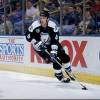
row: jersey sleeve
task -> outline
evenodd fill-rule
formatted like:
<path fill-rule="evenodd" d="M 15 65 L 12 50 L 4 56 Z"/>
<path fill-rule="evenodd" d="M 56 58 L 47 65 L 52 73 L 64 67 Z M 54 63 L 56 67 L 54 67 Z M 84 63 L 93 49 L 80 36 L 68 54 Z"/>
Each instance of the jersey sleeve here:
<path fill-rule="evenodd" d="M 33 36 L 35 28 L 39 26 L 39 25 L 38 21 L 34 21 L 36 22 L 33 22 L 31 26 L 30 25 L 26 32 L 25 37 L 26 35 L 26 40 L 29 42 L 31 42 L 34 37 L 34 34 Z"/>
<path fill-rule="evenodd" d="M 55 32 L 54 35 L 55 33 L 54 37 L 51 42 L 51 45 L 57 45 L 59 41 L 59 32 Z"/>
<path fill-rule="evenodd" d="M 51 26 L 53 30 L 52 37 L 51 45 L 52 44 L 57 44 L 59 41 L 59 29 L 57 25 L 55 25 L 57 24 L 52 21 L 50 21 L 49 24 L 50 28 Z"/>
<path fill-rule="evenodd" d="M 28 29 L 26 32 L 25 37 L 26 35 L 26 39 L 28 42 L 32 42 L 31 41 L 33 37 L 32 36 L 32 32 Z"/>

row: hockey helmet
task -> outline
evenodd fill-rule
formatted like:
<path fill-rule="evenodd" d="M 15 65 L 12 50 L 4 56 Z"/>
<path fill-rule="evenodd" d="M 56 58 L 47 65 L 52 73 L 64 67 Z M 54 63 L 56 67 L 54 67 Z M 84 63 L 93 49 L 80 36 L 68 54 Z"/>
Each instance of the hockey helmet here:
<path fill-rule="evenodd" d="M 43 16 L 48 18 L 49 16 L 49 12 L 45 10 L 43 10 L 40 12 L 40 16 Z"/>

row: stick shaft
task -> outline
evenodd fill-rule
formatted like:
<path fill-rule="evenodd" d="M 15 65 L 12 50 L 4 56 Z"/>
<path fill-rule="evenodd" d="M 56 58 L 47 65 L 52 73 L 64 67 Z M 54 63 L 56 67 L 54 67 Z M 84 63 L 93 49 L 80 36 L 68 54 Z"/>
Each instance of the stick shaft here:
<path fill-rule="evenodd" d="M 84 88 L 88 89 L 84 86 L 84 85 L 79 82 L 76 77 L 73 73 L 69 73 L 67 70 L 66 72 L 70 79 L 71 79 L 72 75 L 73 77 L 78 83 L 79 84 Z M 63 69 L 63 66 L 59 63 L 57 59 L 59 58 L 53 60 L 57 61 L 55 62 L 58 63 Z M 50 53 L 46 50 L 45 51 L 50 57 Z"/>

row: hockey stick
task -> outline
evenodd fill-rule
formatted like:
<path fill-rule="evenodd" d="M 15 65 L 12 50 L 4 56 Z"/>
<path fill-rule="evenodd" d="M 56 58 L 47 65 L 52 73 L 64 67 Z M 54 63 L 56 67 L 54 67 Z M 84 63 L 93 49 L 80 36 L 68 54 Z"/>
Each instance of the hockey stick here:
<path fill-rule="evenodd" d="M 76 80 L 76 82 L 78 82 L 78 84 L 80 84 L 82 86 L 82 90 L 89 90 L 86 88 L 87 87 L 82 84 L 77 79 L 76 76 L 73 73 L 70 73 L 67 71 L 66 72 L 69 77 L 72 80 L 74 79 L 74 80 Z M 56 63 L 59 64 L 59 66 L 61 66 L 63 68 L 63 66 L 58 62 L 58 60 L 54 59 Z M 45 51 L 50 56 L 50 53 L 46 49 Z M 72 77 L 72 76 L 74 76 Z M 58 58 L 57 58 L 58 59 Z M 73 79 L 72 78 L 73 78 Z"/>

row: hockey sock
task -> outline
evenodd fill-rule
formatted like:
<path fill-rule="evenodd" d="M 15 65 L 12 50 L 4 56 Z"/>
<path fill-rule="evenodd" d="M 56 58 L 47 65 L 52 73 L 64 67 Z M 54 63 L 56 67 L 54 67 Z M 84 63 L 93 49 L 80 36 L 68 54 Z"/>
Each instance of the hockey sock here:
<path fill-rule="evenodd" d="M 63 65 L 65 69 L 65 71 L 67 71 L 71 73 L 72 69 L 71 71 L 71 64 L 69 63 L 67 63 Z"/>

